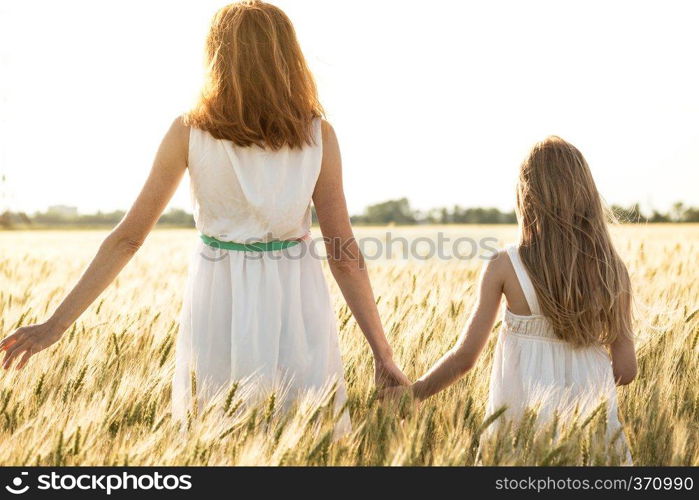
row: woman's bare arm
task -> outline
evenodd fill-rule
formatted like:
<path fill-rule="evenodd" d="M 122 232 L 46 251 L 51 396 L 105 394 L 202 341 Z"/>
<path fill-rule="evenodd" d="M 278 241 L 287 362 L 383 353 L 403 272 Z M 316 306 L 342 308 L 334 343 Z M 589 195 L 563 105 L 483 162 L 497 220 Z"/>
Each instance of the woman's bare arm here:
<path fill-rule="evenodd" d="M 343 188 L 341 159 L 338 141 L 333 128 L 324 120 L 323 125 L 323 157 L 321 170 L 314 193 L 313 199 L 322 233 L 325 240 L 330 269 L 347 303 L 372 350 L 375 360 L 377 384 L 386 386 L 407 385 L 409 381 L 393 362 L 392 350 L 386 339 L 377 309 L 368 274 L 364 264 L 364 260 L 352 231 Z"/>
<path fill-rule="evenodd" d="M 31 356 L 57 342 L 65 331 L 97 298 L 116 277 L 140 247 L 154 226 L 176 190 L 186 170 L 188 151 L 188 130 L 179 118 L 174 122 L 161 143 L 149 176 L 135 202 L 123 219 L 105 239 L 92 261 L 78 282 L 47 321 L 43 323 L 20 328 L 0 342 L 0 349 L 5 351 L 4 368 L 9 368 L 16 359 L 21 356 L 17 369 L 22 368 Z"/>
<path fill-rule="evenodd" d="M 495 321 L 500 304 L 503 291 L 504 275 L 503 266 L 504 260 L 501 255 L 486 264 L 481 275 L 478 302 L 457 344 L 440 359 L 426 374 L 413 384 L 412 389 L 413 394 L 418 400 L 423 400 L 439 392 L 455 382 L 474 366 L 486 343 Z"/>

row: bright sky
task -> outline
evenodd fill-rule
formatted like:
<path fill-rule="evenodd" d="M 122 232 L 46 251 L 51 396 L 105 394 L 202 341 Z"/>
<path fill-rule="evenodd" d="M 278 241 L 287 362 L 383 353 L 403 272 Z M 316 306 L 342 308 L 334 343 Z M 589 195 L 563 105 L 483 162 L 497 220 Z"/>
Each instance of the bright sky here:
<path fill-rule="evenodd" d="M 318 81 L 322 99 L 343 148 L 346 190 L 351 212 L 358 213 L 368 204 L 406 195 L 418 209 L 445 205 L 513 207 L 517 167 L 532 142 L 555 133 L 576 144 L 588 159 L 601 191 L 608 202 L 626 204 L 636 201 L 664 210 L 677 200 L 699 206 L 699 67 L 696 60 L 699 37 L 692 2 L 494 1 L 490 2 L 385 0 L 360 2 L 344 0 L 281 0 L 274 3 L 284 9 L 295 24 L 303 48 Z M 186 110 L 196 95 L 201 76 L 204 37 L 212 14 L 225 2 L 207 0 L 49 1 L 0 0 L 0 173 L 7 175 L 7 197 L 13 209 L 34 212 L 56 203 L 78 206 L 82 212 L 127 208 L 140 189 L 161 138 L 175 116 Z M 184 183 L 171 205 L 189 209 L 188 184 Z"/>

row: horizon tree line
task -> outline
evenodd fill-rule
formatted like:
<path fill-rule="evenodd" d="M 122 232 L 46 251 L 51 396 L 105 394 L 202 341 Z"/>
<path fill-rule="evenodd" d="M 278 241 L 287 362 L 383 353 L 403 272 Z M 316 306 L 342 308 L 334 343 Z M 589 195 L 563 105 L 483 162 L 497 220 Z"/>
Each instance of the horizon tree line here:
<path fill-rule="evenodd" d="M 516 224 L 515 211 L 504 211 L 491 207 L 464 207 L 457 204 L 446 207 L 438 207 L 428 210 L 417 210 L 412 208 L 407 197 L 366 206 L 363 213 L 351 217 L 352 223 L 358 225 L 381 225 L 392 224 L 396 225 L 443 224 Z M 48 228 L 52 227 L 81 228 L 115 226 L 124 216 L 126 211 L 120 210 L 108 212 L 99 211 L 92 214 L 67 213 L 53 209 L 48 210 L 30 215 L 23 212 L 6 211 L 0 215 L 0 228 Z M 627 207 L 612 205 L 611 210 L 617 221 L 623 223 L 699 223 L 699 208 L 676 202 L 667 213 L 654 210 L 650 213 L 644 213 L 638 203 Z M 169 227 L 194 227 L 194 220 L 192 214 L 180 208 L 173 208 L 161 216 L 157 225 Z M 318 222 L 313 211 L 314 223 Z"/>

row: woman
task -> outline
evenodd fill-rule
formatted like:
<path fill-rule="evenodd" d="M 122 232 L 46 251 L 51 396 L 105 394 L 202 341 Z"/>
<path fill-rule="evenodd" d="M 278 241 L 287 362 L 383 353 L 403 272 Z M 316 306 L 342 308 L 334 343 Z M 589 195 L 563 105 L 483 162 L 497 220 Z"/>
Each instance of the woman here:
<path fill-rule="evenodd" d="M 189 408 L 193 379 L 200 402 L 206 400 L 234 380 L 253 378 L 263 384 L 283 384 L 287 393 L 293 395 L 334 385 L 337 389 L 336 403 L 342 404 L 345 394 L 335 320 L 320 262 L 308 248 L 312 200 L 328 250 L 331 271 L 374 354 L 376 383 L 387 387 L 409 383 L 394 362 L 377 311 L 369 279 L 351 229 L 343 192 L 339 146 L 333 128 L 323 119 L 315 85 L 287 16 L 274 6 L 255 0 L 227 5 L 215 15 L 207 41 L 207 82 L 194 110 L 175 120 L 162 142 L 145 186 L 126 216 L 108 236 L 80 280 L 46 322 L 21 328 L 0 342 L 5 354 L 4 367 L 24 367 L 31 356 L 59 341 L 65 331 L 107 287 L 139 249 L 173 195 L 186 170 L 190 173 L 196 225 L 201 234 L 184 298 L 173 385 L 173 413 L 182 417 Z"/>

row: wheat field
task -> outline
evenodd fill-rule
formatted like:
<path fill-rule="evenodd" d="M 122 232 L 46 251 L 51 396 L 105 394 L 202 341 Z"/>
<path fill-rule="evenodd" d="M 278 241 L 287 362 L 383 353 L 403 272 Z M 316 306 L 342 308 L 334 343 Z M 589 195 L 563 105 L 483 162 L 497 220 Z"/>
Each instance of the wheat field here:
<path fill-rule="evenodd" d="M 477 463 L 507 465 L 591 465 L 616 463 L 595 438 L 604 430 L 604 412 L 557 428 L 537 428 L 530 421 L 486 439 L 485 413 L 491 358 L 498 325 L 475 369 L 455 385 L 416 408 L 389 408 L 376 399 L 370 353 L 333 282 L 329 280 L 338 320 L 353 430 L 350 435 L 333 440 L 332 400 L 307 397 L 292 411 L 280 411 L 275 396 L 247 405 L 245 388 L 236 384 L 182 426 L 170 418 L 170 387 L 178 316 L 188 265 L 197 233 L 189 230 L 157 230 L 110 288 L 51 349 L 34 357 L 23 371 L 0 372 L 0 464 L 9 465 L 473 465 Z M 699 226 L 695 225 L 620 226 L 612 229 L 619 250 L 628 265 L 634 283 L 639 376 L 632 385 L 618 389 L 620 413 L 636 465 L 699 465 Z M 455 342 L 474 302 L 480 260 L 381 258 L 368 263 L 379 309 L 397 361 L 411 378 L 417 378 Z M 69 287 L 75 282 L 107 232 L 103 231 L 0 231 L 0 333 L 4 337 L 20 325 L 45 320 Z M 514 226 L 390 228 L 395 235 L 432 238 L 440 229 L 452 236 L 495 237 L 501 243 L 515 240 Z M 384 237 L 385 228 L 357 229 L 358 236 Z"/>

